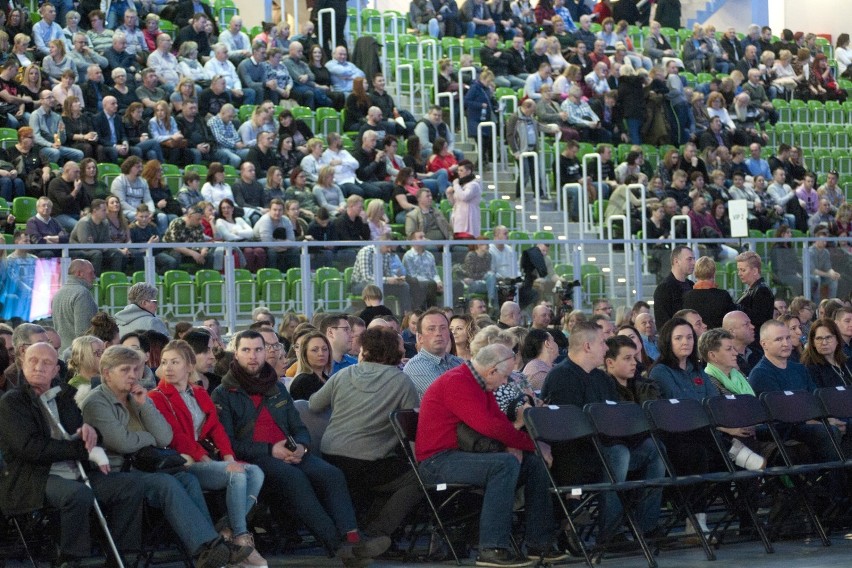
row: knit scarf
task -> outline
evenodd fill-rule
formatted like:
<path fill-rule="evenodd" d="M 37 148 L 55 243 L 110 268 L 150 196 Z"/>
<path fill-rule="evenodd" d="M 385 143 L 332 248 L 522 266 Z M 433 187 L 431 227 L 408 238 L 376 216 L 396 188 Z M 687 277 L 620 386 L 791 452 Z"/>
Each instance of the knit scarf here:
<path fill-rule="evenodd" d="M 260 395 L 265 394 L 275 385 L 278 380 L 277 374 L 272 366 L 265 362 L 264 364 L 256 375 L 251 375 L 235 360 L 231 362 L 229 370 L 231 374 L 241 387 L 250 395 Z"/>
<path fill-rule="evenodd" d="M 730 392 L 737 395 L 755 395 L 754 391 L 743 374 L 739 370 L 735 368 L 730 371 L 730 377 L 726 376 L 723 372 L 712 364 L 708 363 L 705 369 L 706 373 L 717 380 Z"/>
<path fill-rule="evenodd" d="M 476 176 L 472 173 L 470 175 L 463 177 L 459 177 L 459 182 L 462 186 L 475 180 Z"/>

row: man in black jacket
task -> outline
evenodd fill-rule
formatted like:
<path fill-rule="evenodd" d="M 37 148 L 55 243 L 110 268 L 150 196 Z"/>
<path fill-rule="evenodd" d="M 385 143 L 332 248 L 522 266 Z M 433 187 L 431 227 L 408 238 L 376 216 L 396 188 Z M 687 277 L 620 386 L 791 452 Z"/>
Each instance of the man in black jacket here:
<path fill-rule="evenodd" d="M 658 329 L 673 317 L 673 314 L 682 309 L 683 295 L 694 287 L 694 283 L 686 277 L 693 273 L 695 263 L 695 259 L 692 249 L 687 246 L 678 246 L 671 252 L 671 272 L 656 288 L 654 294 L 654 318 Z"/>
<path fill-rule="evenodd" d="M 116 97 L 106 95 L 103 99 L 103 110 L 94 115 L 93 125 L 98 137 L 98 148 L 99 152 L 98 161 L 102 162 L 117 163 L 119 156 L 126 157 L 131 153 L 143 158 L 141 148 L 130 148 L 121 117 L 118 114 L 118 103 Z"/>
<path fill-rule="evenodd" d="M 353 151 L 353 157 L 359 162 L 359 166 L 355 173 L 360 181 L 365 197 L 372 198 L 382 198 L 385 202 L 389 200 L 394 187 L 393 183 L 385 181 L 388 176 L 384 155 L 384 151 L 376 150 L 378 136 L 374 130 L 367 130 L 362 133 L 361 147 Z"/>
<path fill-rule="evenodd" d="M 509 74 L 513 75 L 525 80 L 529 74 L 535 71 L 532 61 L 524 46 L 524 37 L 521 35 L 516 35 L 512 41 L 512 49 L 504 53 L 508 58 L 508 70 Z"/>
<path fill-rule="evenodd" d="M 749 318 L 755 329 L 761 329 L 762 324 L 773 318 L 774 306 L 774 294 L 761 276 L 761 258 L 756 252 L 748 251 L 738 255 L 736 258 L 738 277 L 748 287 L 737 301 L 741 309 Z"/>
<path fill-rule="evenodd" d="M 188 143 L 186 150 L 191 157 L 191 163 L 197 164 L 218 161 L 228 163 L 228 160 L 219 155 L 215 139 L 203 119 L 198 117 L 198 103 L 194 101 L 188 101 L 183 104 L 181 113 L 176 119 L 178 128 Z"/>
<path fill-rule="evenodd" d="M 274 140 L 274 132 L 263 131 L 257 134 L 257 144 L 250 149 L 245 160 L 255 164 L 257 169 L 257 177 L 265 180 L 269 168 L 278 165 L 278 158 L 273 148 Z"/>
<path fill-rule="evenodd" d="M 523 284 L 519 291 L 519 302 L 522 308 L 524 308 L 532 303 L 538 298 L 539 294 L 534 288 L 535 281 L 539 278 L 544 278 L 548 276 L 548 270 L 545 257 L 548 253 L 550 244 L 546 243 L 538 243 L 538 244 L 523 251 L 521 255 L 520 264 L 521 272 L 523 275 Z"/>
<path fill-rule="evenodd" d="M 98 443 L 98 432 L 83 421 L 81 413 L 74 400 L 74 389 L 67 386 L 50 388 L 58 366 L 58 356 L 53 347 L 46 343 L 36 343 L 27 349 L 23 358 L 23 374 L 26 381 L 0 400 L 0 450 L 6 463 L 6 472 L 0 479 L 0 501 L 4 515 L 26 514 L 46 506 L 58 508 L 60 519 L 59 566 L 72 566 L 91 554 L 90 526 L 89 517 L 94 497 L 110 511 L 109 517 L 117 547 L 122 551 L 138 550 L 140 545 L 143 493 L 143 487 L 135 481 L 132 473 L 110 472 L 108 457 Z M 80 480 L 77 462 L 82 462 L 89 471 L 91 489 Z M 89 467 L 93 461 L 98 467 Z"/>

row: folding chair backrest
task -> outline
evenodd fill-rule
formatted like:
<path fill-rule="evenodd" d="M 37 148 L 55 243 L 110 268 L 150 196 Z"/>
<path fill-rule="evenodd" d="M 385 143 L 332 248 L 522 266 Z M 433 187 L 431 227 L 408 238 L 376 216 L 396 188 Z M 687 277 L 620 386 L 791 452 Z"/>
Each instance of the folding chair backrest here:
<path fill-rule="evenodd" d="M 640 405 L 630 402 L 616 404 L 602 403 L 587 404 L 584 409 L 590 418 L 599 435 L 611 438 L 621 438 L 649 433 L 650 427 L 647 418 Z"/>
<path fill-rule="evenodd" d="M 821 388 L 814 393 L 820 401 L 827 416 L 841 419 L 852 418 L 852 389 L 841 386 Z"/>
<path fill-rule="evenodd" d="M 762 393 L 760 397 L 771 419 L 786 423 L 800 423 L 812 420 L 820 420 L 825 417 L 825 413 L 817 398 L 809 392 L 801 391 L 776 391 Z"/>
<path fill-rule="evenodd" d="M 319 453 L 320 451 L 322 437 L 328 425 L 332 411 L 329 408 L 322 412 L 315 412 L 310 410 L 308 401 L 304 400 L 296 400 L 294 403 L 302 421 L 309 430 L 311 440 L 309 446 L 309 451 Z"/>
<path fill-rule="evenodd" d="M 644 407 L 655 429 L 671 433 L 684 433 L 710 427 L 710 420 L 701 403 L 693 399 L 661 399 L 645 402 Z"/>
<path fill-rule="evenodd" d="M 727 428 L 741 428 L 766 423 L 769 419 L 766 409 L 761 403 L 759 399 L 751 395 L 724 395 L 706 398 L 704 403 L 712 421 L 715 425 Z"/>
<path fill-rule="evenodd" d="M 577 407 L 572 405 L 546 406 L 527 409 L 524 413 L 524 420 L 530 435 L 536 440 L 548 443 L 565 442 L 592 437 L 595 433 L 594 427 L 585 413 Z"/>
<path fill-rule="evenodd" d="M 413 449 L 413 444 L 416 437 L 419 413 L 416 409 L 400 409 L 390 412 L 390 420 L 393 428 L 398 438 L 406 456 L 412 466 L 416 469 L 417 464 Z"/>

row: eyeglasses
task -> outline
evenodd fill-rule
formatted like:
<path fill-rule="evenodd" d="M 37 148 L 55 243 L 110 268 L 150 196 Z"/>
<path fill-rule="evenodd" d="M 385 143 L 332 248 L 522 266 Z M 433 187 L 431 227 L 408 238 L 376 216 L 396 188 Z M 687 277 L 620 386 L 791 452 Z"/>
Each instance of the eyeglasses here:
<path fill-rule="evenodd" d="M 265 346 L 267 351 L 280 351 L 283 346 L 280 342 L 272 344 L 268 344 Z"/>
<path fill-rule="evenodd" d="M 829 336 L 815 336 L 813 339 L 815 343 L 830 343 L 831 341 L 836 339 L 835 336 L 831 335 Z"/>
<path fill-rule="evenodd" d="M 496 370 L 501 364 L 507 361 L 516 359 L 514 353 L 512 356 L 505 358 L 504 359 L 499 361 L 492 366 L 492 370 Z M 511 373 L 507 373 L 507 375 L 509 374 Z"/>

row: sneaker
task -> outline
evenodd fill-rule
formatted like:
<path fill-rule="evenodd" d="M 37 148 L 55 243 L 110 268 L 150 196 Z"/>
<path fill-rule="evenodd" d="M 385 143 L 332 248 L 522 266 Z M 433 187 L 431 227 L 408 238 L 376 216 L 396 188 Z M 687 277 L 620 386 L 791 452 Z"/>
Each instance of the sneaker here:
<path fill-rule="evenodd" d="M 228 563 L 233 565 L 242 563 L 248 559 L 252 552 L 254 552 L 254 548 L 250 546 L 244 546 L 231 542 L 224 542 L 229 551 L 229 559 Z"/>
<path fill-rule="evenodd" d="M 392 540 L 387 536 L 377 536 L 375 537 L 364 537 L 358 542 L 353 545 L 352 552 L 356 558 L 373 558 L 381 555 L 391 546 Z"/>
<path fill-rule="evenodd" d="M 569 553 L 558 549 L 554 546 L 544 549 L 528 546 L 527 549 L 527 558 L 534 561 L 540 562 L 547 565 L 563 561 L 571 557 Z"/>
<path fill-rule="evenodd" d="M 525 567 L 534 565 L 535 561 L 517 556 L 512 550 L 500 548 L 494 549 L 480 549 L 479 553 L 476 559 L 475 566 L 500 567 Z"/>
<path fill-rule="evenodd" d="M 245 533 L 234 538 L 234 544 L 251 548 L 252 550 L 248 557 L 239 565 L 243 568 L 268 568 L 268 563 L 257 551 L 252 534 L 250 533 Z"/>
<path fill-rule="evenodd" d="M 230 563 L 230 550 L 226 543 L 221 539 L 217 538 L 206 546 L 202 553 L 199 556 L 196 566 L 198 568 L 222 568 Z"/>

